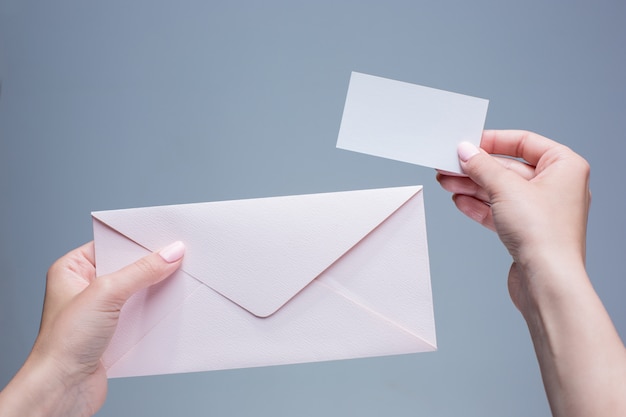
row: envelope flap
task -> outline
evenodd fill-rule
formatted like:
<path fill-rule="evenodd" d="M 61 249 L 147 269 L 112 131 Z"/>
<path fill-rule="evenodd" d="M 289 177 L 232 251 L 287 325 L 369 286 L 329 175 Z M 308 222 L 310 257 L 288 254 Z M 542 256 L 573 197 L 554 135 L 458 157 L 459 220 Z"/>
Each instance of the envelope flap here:
<path fill-rule="evenodd" d="M 187 249 L 182 268 L 189 274 L 260 318 L 274 313 L 290 299 L 412 197 L 422 190 L 421 186 L 379 189 L 191 204 L 92 212 L 93 217 L 149 250 L 154 251 L 176 240 L 185 242 Z"/>

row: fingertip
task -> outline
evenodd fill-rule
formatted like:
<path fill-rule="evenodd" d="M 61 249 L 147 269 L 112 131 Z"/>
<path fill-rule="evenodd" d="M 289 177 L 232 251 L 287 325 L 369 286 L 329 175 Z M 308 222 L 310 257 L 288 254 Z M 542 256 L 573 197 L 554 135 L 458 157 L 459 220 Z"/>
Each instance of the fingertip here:
<path fill-rule="evenodd" d="M 465 215 L 476 222 L 491 230 L 495 230 L 491 209 L 489 205 L 483 201 L 467 195 L 455 194 L 453 200 L 457 208 Z"/>
<path fill-rule="evenodd" d="M 448 171 L 440 169 L 437 169 L 438 174 L 442 176 L 440 177 L 467 177 L 467 175 L 463 173 Z"/>
<path fill-rule="evenodd" d="M 186 247 L 182 241 L 176 241 L 161 249 L 158 253 L 161 257 L 164 260 L 168 263 L 173 263 L 180 260 L 184 255 Z"/>
<path fill-rule="evenodd" d="M 459 144 L 457 148 L 457 152 L 459 157 L 462 162 L 466 162 L 474 156 L 480 153 L 479 148 L 470 142 L 464 141 Z"/>

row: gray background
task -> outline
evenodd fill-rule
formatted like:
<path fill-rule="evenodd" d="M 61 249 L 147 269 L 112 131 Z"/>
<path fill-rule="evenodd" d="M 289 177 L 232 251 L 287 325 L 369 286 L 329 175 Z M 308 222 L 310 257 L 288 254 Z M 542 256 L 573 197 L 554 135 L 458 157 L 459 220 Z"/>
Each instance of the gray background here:
<path fill-rule="evenodd" d="M 528 128 L 565 143 L 586 157 L 592 165 L 593 204 L 590 221 L 588 267 L 594 283 L 623 338 L 625 333 L 623 261 L 626 235 L 623 156 L 626 150 L 626 8 L 623 1 L 565 2 L 438 1 L 336 2 L 65 1 L 47 2 L 1 0 L 0 13 L 0 386 L 7 383 L 26 357 L 37 333 L 47 267 L 65 252 L 92 238 L 90 211 L 141 206 L 417 184 L 424 184 L 439 351 L 435 353 L 255 369 L 113 380 L 101 416 L 125 415 L 404 416 L 544 416 L 550 414 L 525 324 L 509 299 L 505 283 L 510 259 L 494 235 L 463 217 L 436 183 L 434 170 L 334 149 L 350 72 L 354 70 L 491 99 L 487 128 Z"/>

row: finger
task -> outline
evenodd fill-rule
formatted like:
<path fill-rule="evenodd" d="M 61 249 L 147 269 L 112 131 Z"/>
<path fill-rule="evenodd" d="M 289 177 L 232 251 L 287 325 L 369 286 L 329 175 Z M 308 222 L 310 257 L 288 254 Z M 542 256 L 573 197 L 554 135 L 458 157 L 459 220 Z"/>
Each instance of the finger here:
<path fill-rule="evenodd" d="M 480 200 L 487 202 L 489 201 L 489 197 L 486 191 L 467 176 L 461 177 L 457 175 L 450 175 L 444 171 L 439 171 L 436 178 L 444 189 L 455 194 L 463 194 L 468 195 Z M 526 180 L 532 179 L 535 174 L 535 169 L 529 165 L 520 161 L 514 159 L 501 157 L 494 158 L 506 169 L 514 172 Z"/>
<path fill-rule="evenodd" d="M 473 197 L 484 202 L 488 202 L 489 197 L 485 190 L 468 177 L 449 176 L 447 175 L 438 174 L 437 179 L 442 187 L 445 190 L 454 194 L 461 194 Z"/>
<path fill-rule="evenodd" d="M 558 143 L 542 136 L 531 132 L 518 130 L 485 130 L 483 133 L 480 147 L 490 154 L 494 154 L 505 155 L 523 159 L 535 167 L 542 156 L 551 148 L 562 146 Z"/>
<path fill-rule="evenodd" d="M 495 158 L 506 168 L 516 172 L 521 176 L 528 180 L 534 177 L 535 173 L 535 168 L 532 166 L 522 161 L 517 160 L 510 157 L 505 157 L 494 155 L 494 159 Z M 468 176 L 463 173 L 457 173 L 444 170 L 440 169 L 435 169 L 438 173 L 446 176 L 466 178 Z"/>
<path fill-rule="evenodd" d="M 53 320 L 66 304 L 78 294 L 84 290 L 95 277 L 95 267 L 93 263 L 93 241 L 69 252 L 52 264 L 47 273 L 46 288 L 42 318 L 42 326 L 44 321 Z"/>
<path fill-rule="evenodd" d="M 67 253 L 52 264 L 48 271 L 47 278 L 47 290 L 61 290 L 66 293 L 68 297 L 83 290 L 95 276 L 95 268 L 93 250 L 93 242 L 90 242 Z"/>
<path fill-rule="evenodd" d="M 470 196 L 459 194 L 453 195 L 453 200 L 458 209 L 464 214 L 473 220 L 493 231 L 496 231 L 492 214 L 491 207 L 484 202 Z"/>
<path fill-rule="evenodd" d="M 523 178 L 527 180 L 534 178 L 535 174 L 535 168 L 527 163 L 514 159 L 508 157 L 494 156 L 494 159 L 502 165 L 506 169 L 514 172 Z"/>
<path fill-rule="evenodd" d="M 65 264 L 65 268 L 70 271 L 74 277 L 84 280 L 86 284 L 90 283 L 95 277 L 95 257 L 94 242 L 92 241 L 85 244 L 71 252 L 62 259 L 68 260 Z"/>
<path fill-rule="evenodd" d="M 159 251 L 146 256 L 114 273 L 104 276 L 99 277 L 94 281 L 100 294 L 102 302 L 110 303 L 116 308 L 120 308 L 132 295 L 140 290 L 155 284 L 161 281 L 169 276 L 179 268 L 186 248 L 182 242 L 177 241 Z"/>
<path fill-rule="evenodd" d="M 85 244 L 77 249 L 83 256 L 86 260 L 90 262 L 93 267 L 95 268 L 95 252 L 94 241 L 92 241 Z"/>
<path fill-rule="evenodd" d="M 70 279 L 72 280 L 79 279 L 88 283 L 95 273 L 94 247 L 92 241 L 81 246 L 69 252 L 55 262 L 50 268 L 48 272 L 48 284 L 56 285 L 56 281 Z M 67 285 L 63 281 L 60 285 Z"/>
<path fill-rule="evenodd" d="M 452 172 L 440 169 L 436 169 L 437 173 L 443 175 L 457 177 L 467 177 L 467 174 Z"/>
<path fill-rule="evenodd" d="M 489 197 L 486 201 L 493 203 L 497 195 L 507 189 L 513 184 L 519 183 L 519 181 L 527 182 L 516 173 L 506 168 L 492 156 L 468 142 L 462 142 L 458 148 L 459 158 L 462 169 L 477 185 L 484 189 Z"/>

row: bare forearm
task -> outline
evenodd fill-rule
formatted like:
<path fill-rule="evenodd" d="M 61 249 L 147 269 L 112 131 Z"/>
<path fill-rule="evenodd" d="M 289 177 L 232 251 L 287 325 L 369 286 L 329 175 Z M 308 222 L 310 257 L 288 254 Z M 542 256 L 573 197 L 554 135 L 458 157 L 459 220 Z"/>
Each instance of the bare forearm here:
<path fill-rule="evenodd" d="M 71 384 L 71 378 L 65 378 L 59 377 L 59 371 L 49 358 L 40 358 L 32 354 L 29 358 L 11 381 L 0 393 L 0 417 L 27 416 L 35 417 L 70 416 L 88 416 L 94 413 L 83 408 L 84 401 L 79 401 L 77 387 Z"/>
<path fill-rule="evenodd" d="M 569 264 L 569 269 L 563 269 L 563 263 L 557 263 L 553 269 L 547 268 L 528 279 L 538 287 L 536 291 L 531 291 L 532 299 L 527 310 L 522 312 L 528 324 L 535 348 L 551 408 L 555 416 L 626 416 L 626 350 L 605 309 L 593 288 L 582 265 Z"/>
<path fill-rule="evenodd" d="M 41 395 L 47 390 L 54 389 L 54 384 L 49 381 L 45 381 L 45 377 L 43 374 L 43 370 L 33 365 L 28 360 L 20 370 L 0 394 L 0 417 L 25 416 L 45 416 L 49 415 L 51 405 L 50 401 L 50 395 Z"/>

